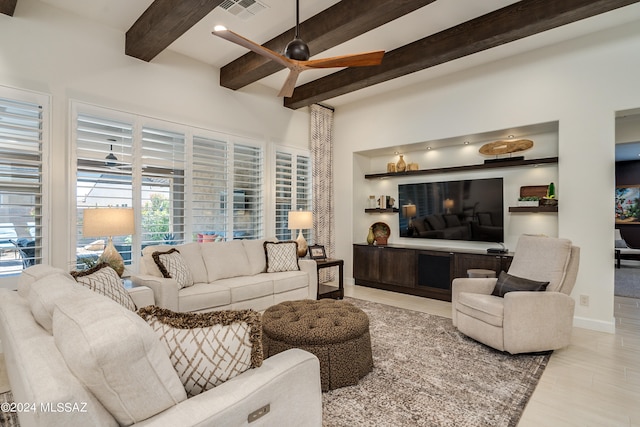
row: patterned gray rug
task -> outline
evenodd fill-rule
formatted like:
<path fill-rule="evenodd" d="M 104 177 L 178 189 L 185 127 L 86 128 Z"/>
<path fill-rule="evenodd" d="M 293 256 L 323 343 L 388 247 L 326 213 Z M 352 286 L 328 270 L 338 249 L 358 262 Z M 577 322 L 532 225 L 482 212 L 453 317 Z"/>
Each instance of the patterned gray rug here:
<path fill-rule="evenodd" d="M 18 419 L 16 413 L 5 410 L 5 404 L 13 402 L 13 398 L 11 392 L 0 393 L 0 427 L 19 427 Z"/>
<path fill-rule="evenodd" d="M 450 319 L 351 298 L 344 299 L 363 309 L 369 316 L 374 368 L 358 385 L 334 390 L 323 394 L 323 425 L 327 427 L 350 426 L 516 426 L 549 360 L 550 353 L 514 356 L 494 350 L 468 338 L 455 330 Z"/>

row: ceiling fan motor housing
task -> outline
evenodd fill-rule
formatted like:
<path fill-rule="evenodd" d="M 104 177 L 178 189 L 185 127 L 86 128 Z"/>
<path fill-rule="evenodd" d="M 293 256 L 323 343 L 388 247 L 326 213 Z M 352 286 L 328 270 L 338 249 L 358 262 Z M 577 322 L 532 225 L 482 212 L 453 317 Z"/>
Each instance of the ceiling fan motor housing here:
<path fill-rule="evenodd" d="M 310 56 L 310 52 L 308 47 L 306 43 L 299 38 L 295 38 L 285 46 L 284 54 L 287 58 L 300 61 L 307 61 Z"/>

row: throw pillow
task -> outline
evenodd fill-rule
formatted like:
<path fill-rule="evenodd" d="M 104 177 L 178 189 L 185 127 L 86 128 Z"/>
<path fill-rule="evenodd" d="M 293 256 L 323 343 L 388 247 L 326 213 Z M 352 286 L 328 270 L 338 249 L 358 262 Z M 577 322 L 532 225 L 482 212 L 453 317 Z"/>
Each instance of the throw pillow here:
<path fill-rule="evenodd" d="M 297 242 L 293 241 L 286 241 L 282 242 L 264 242 L 264 248 L 266 256 L 267 270 L 268 273 L 276 272 L 295 271 L 299 270 L 297 250 Z"/>
<path fill-rule="evenodd" d="M 102 263 L 90 269 L 82 271 L 73 271 L 70 273 L 78 283 L 102 295 L 106 296 L 130 310 L 135 312 L 136 308 L 134 301 L 124 287 L 122 282 L 117 272 L 106 263 Z"/>
<path fill-rule="evenodd" d="M 251 310 L 225 311 L 217 311 L 202 313 L 175 312 L 155 306 L 148 306 L 138 310 L 138 314 L 147 322 L 166 346 L 173 364 L 189 397 L 197 395 L 222 383 L 251 368 L 262 366 L 263 361 L 261 315 Z"/>
<path fill-rule="evenodd" d="M 444 217 L 447 227 L 447 228 L 452 227 L 457 227 L 461 226 L 461 224 L 459 219 L 457 215 L 445 215 Z"/>
<path fill-rule="evenodd" d="M 177 249 L 174 248 L 166 252 L 153 252 L 152 256 L 164 278 L 174 278 L 178 284 L 180 289 L 194 285 L 194 281 L 191 272 L 184 259 Z"/>
<path fill-rule="evenodd" d="M 503 297 L 506 293 L 516 291 L 545 291 L 549 283 L 550 282 L 543 282 L 535 281 L 511 275 L 503 271 L 502 271 L 499 276 L 492 294 L 493 296 Z"/>
<path fill-rule="evenodd" d="M 137 423 L 176 405 L 188 397 L 164 347 L 148 324 L 135 313 L 128 310 L 116 303 L 93 292 L 88 291 L 75 293 L 57 301 L 53 316 L 53 339 L 69 369 L 102 404 L 122 427 Z"/>
<path fill-rule="evenodd" d="M 441 230 L 446 228 L 446 224 L 444 220 L 441 216 L 437 215 L 430 215 L 426 217 L 426 220 L 432 228 L 434 230 Z"/>

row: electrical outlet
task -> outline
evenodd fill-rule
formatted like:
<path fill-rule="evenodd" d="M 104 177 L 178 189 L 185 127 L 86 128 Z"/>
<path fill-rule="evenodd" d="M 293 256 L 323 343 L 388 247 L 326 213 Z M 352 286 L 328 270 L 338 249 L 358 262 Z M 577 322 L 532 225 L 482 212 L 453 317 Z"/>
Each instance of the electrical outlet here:
<path fill-rule="evenodd" d="M 580 295 L 580 299 L 579 301 L 581 306 L 589 307 L 589 296 L 587 295 Z"/>

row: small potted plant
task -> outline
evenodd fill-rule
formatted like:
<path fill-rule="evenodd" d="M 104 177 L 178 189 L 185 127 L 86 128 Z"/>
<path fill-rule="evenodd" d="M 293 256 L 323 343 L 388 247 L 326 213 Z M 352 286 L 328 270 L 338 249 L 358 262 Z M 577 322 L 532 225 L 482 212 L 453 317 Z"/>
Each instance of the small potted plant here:
<path fill-rule="evenodd" d="M 518 206 L 525 207 L 538 207 L 540 202 L 540 198 L 537 196 L 527 196 L 525 197 L 520 197 L 518 200 Z"/>

